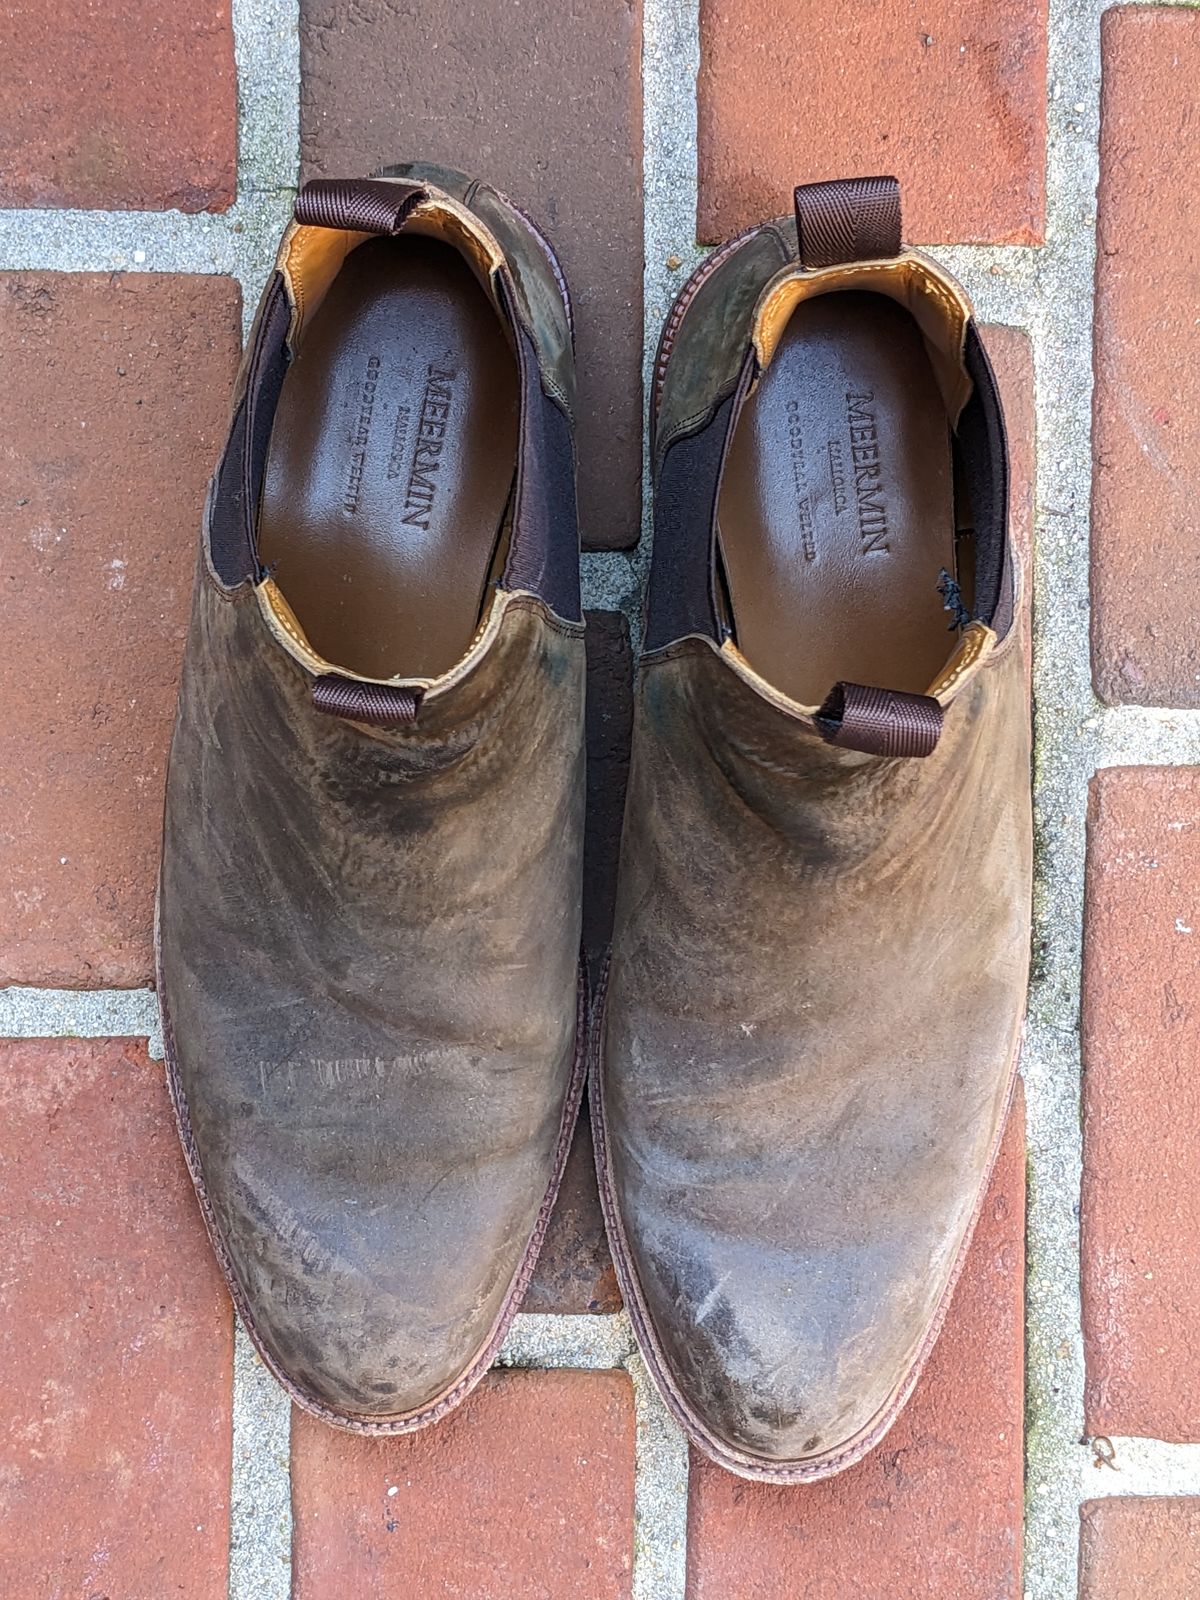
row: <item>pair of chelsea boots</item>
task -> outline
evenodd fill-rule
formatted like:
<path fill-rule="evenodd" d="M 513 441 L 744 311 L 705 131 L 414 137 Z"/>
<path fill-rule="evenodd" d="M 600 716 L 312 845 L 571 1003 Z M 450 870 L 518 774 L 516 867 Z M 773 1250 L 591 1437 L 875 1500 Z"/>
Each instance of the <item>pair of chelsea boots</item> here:
<path fill-rule="evenodd" d="M 852 1463 L 879 1441 L 911 1390 L 945 1313 L 985 1188 L 1013 1082 L 1028 960 L 1031 823 L 1019 574 L 1007 536 L 1007 444 L 995 382 L 963 291 L 932 260 L 902 246 L 894 180 L 845 180 L 798 189 L 794 217 L 755 227 L 709 256 L 676 300 L 659 345 L 652 398 L 654 535 L 612 951 L 590 1006 L 579 957 L 584 785 L 584 653 L 574 481 L 574 374 L 571 301 L 551 247 L 526 216 L 489 186 L 419 164 L 361 180 L 310 182 L 300 193 L 246 351 L 227 444 L 211 485 L 168 778 L 159 910 L 159 983 L 171 1090 L 190 1171 L 236 1305 L 265 1362 L 297 1403 L 334 1424 L 385 1435 L 432 1423 L 463 1399 L 488 1369 L 526 1288 L 553 1205 L 587 1073 L 603 1208 L 623 1295 L 646 1362 L 668 1406 L 699 1448 L 737 1474 L 776 1481 L 814 1480 Z"/>

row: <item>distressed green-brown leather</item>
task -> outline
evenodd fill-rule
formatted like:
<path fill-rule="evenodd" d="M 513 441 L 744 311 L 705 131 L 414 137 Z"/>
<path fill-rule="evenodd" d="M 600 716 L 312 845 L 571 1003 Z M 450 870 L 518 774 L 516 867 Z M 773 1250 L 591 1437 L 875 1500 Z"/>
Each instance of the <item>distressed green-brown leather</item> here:
<path fill-rule="evenodd" d="M 661 1389 L 694 1440 L 732 1471 L 784 1481 L 823 1476 L 861 1455 L 890 1424 L 935 1336 L 995 1154 L 1011 1086 L 1028 967 L 1031 842 L 1027 692 L 1018 618 L 988 658 L 946 697 L 938 747 L 924 759 L 889 758 L 831 746 L 814 720 L 744 668 L 731 641 L 691 634 L 657 643 L 640 661 L 614 941 L 593 1088 L 609 1224 L 636 1329 Z M 765 283 L 795 251 L 795 229 L 781 221 L 737 243 L 702 286 L 665 361 L 654 472 L 675 440 L 698 437 L 735 386 L 746 357 L 750 313 Z"/>
<path fill-rule="evenodd" d="M 577 1107 L 584 665 L 582 617 L 559 615 L 538 592 L 498 586 L 461 668 L 428 686 L 411 725 L 378 727 L 314 708 L 314 670 L 269 627 L 260 600 L 265 571 L 232 585 L 213 574 L 207 536 L 199 565 L 168 776 L 159 914 L 159 975 L 171 1081 L 185 1147 L 212 1237 L 240 1311 L 271 1368 L 300 1403 L 328 1419 L 379 1432 L 416 1426 L 446 1411 L 482 1373 L 531 1272 Z M 564 562 L 577 564 L 573 493 L 557 508 Z M 532 240 L 510 234 L 530 280 L 544 273 Z M 567 346 L 537 349 L 551 372 L 570 366 Z M 550 320 L 521 314 L 536 343 Z"/>

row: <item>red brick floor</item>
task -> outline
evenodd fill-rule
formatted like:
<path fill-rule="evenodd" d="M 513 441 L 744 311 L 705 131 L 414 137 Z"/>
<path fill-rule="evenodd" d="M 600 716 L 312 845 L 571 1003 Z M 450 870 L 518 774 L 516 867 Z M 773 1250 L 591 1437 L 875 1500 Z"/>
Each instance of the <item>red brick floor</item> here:
<path fill-rule="evenodd" d="M 1040 242 L 1044 232 L 1047 0 L 931 0 L 919 10 L 909 5 L 833 6 L 818 0 L 707 0 L 701 7 L 702 61 L 699 86 L 700 238 L 713 243 L 780 210 L 793 185 L 846 173 L 892 172 L 902 180 L 908 236 L 931 242 Z"/>
<path fill-rule="evenodd" d="M 6 376 L 0 399 L 5 451 L 0 536 L 5 554 L 5 642 L 0 654 L 0 768 L 4 773 L 5 820 L 0 832 L 0 983 L 99 987 L 144 984 L 152 975 L 151 931 L 164 772 L 196 554 L 198 514 L 229 412 L 229 391 L 240 352 L 239 288 L 225 277 L 0 272 L 0 357 Z"/>
<path fill-rule="evenodd" d="M 1087 1502 L 1082 1511 L 1079 1600 L 1192 1600 L 1200 1594 L 1200 1498 L 1131 1497 Z"/>
<path fill-rule="evenodd" d="M 0 647 L 0 985 L 109 991 L 148 984 L 162 781 L 206 479 L 224 433 L 241 331 L 239 270 L 252 278 L 257 169 L 239 172 L 238 90 L 230 0 L 113 6 L 15 0 L 0 58 L 0 207 L 28 213 L 42 264 L 0 254 L 0 527 L 5 602 Z M 1087 763 L 1086 882 L 1082 962 L 1083 1156 L 1080 1262 L 1086 1380 L 1078 1432 L 1200 1445 L 1200 1219 L 1195 1190 L 1200 1032 L 1200 743 L 1171 712 L 1200 709 L 1200 534 L 1193 483 L 1200 432 L 1197 206 L 1200 11 L 1141 3 L 1103 13 L 1096 241 L 1091 539 L 1062 559 L 1090 566 L 1091 695 L 1063 718 L 1052 693 L 1038 709 L 1043 765 L 1076 739 Z M 0 1596 L 26 1600 L 213 1600 L 228 1593 L 234 1329 L 170 1127 L 162 1070 L 137 1038 L 0 1040 L 0 1356 Z M 643 192 L 642 42 L 663 51 L 637 0 L 460 7 L 378 0 L 297 0 L 301 70 L 298 160 L 305 176 L 421 156 L 479 171 L 532 210 L 559 249 L 574 291 L 581 379 L 579 465 L 583 537 L 594 549 L 629 547 L 641 523 L 643 211 L 670 198 Z M 787 207 L 793 183 L 843 172 L 898 172 L 910 238 L 1001 250 L 968 258 L 999 278 L 1054 256 L 1054 226 L 1091 226 L 1048 205 L 1047 126 L 1057 93 L 1045 0 L 839 6 L 820 0 L 699 0 L 697 236 L 708 243 Z M 688 1507 L 688 1538 L 663 1597 L 948 1600 L 1076 1599 L 1023 1570 L 1025 1107 L 1018 1099 L 974 1247 L 944 1332 L 910 1405 L 878 1451 L 832 1482 L 788 1490 L 749 1485 L 697 1459 L 656 1464 L 653 1430 L 642 1438 L 642 1470 Z M 445 1425 L 409 1438 L 361 1441 L 295 1416 L 290 1458 L 292 1594 L 474 1600 L 629 1596 L 654 1528 L 634 1530 L 639 1417 L 628 1372 L 557 1368 L 496 1372 Z M 1200 1494 L 1131 1493 L 1080 1506 L 1078 1600 L 1200 1600 Z M 604 609 L 589 614 L 587 942 L 595 963 L 611 916 L 630 717 L 628 623 Z M 1035 515 L 1036 419 L 1048 426 L 1066 315 L 1049 340 L 997 322 L 984 330 L 1009 415 L 1014 539 L 1025 566 L 1080 488 L 1053 456 Z M 526 1309 L 541 1318 L 613 1316 L 621 1307 L 598 1209 L 584 1126 Z M 48 270 L 81 223 L 46 207 L 135 213 L 147 271 L 102 271 L 117 245 Z M 1096 766 L 1095 722 L 1187 754 L 1182 765 Z M 1086 661 L 1084 595 L 1048 565 L 1037 601 L 1050 639 L 1064 607 L 1080 614 L 1076 668 Z M 267 135 L 243 83 L 243 162 Z M 176 267 L 173 209 L 183 210 L 188 271 Z"/>

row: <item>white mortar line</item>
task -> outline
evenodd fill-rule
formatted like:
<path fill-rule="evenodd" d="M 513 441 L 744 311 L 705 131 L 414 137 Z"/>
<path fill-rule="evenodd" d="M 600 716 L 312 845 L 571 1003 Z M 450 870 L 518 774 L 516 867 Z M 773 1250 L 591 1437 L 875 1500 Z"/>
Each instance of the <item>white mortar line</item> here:
<path fill-rule="evenodd" d="M 299 0 L 231 0 L 238 87 L 239 126 L 238 197 L 265 194 L 271 200 L 296 188 L 299 163 L 300 103 Z"/>
<path fill-rule="evenodd" d="M 291 1402 L 261 1361 L 239 1319 L 235 1319 L 232 1418 L 232 1448 L 228 1600 L 288 1600 L 291 1590 L 292 1519 L 290 1465 Z"/>
<path fill-rule="evenodd" d="M 633 1385 L 636 1423 L 636 1458 L 632 1600 L 684 1600 L 686 1588 L 689 1492 L 689 1449 L 684 1435 L 666 1409 L 639 1353 L 633 1352 L 624 1363 Z"/>
<path fill-rule="evenodd" d="M 496 1366 L 539 1368 L 571 1367 L 585 1369 L 610 1369 L 623 1366 L 634 1351 L 633 1336 L 625 1312 L 606 1314 L 563 1314 L 519 1313 L 514 1319 L 496 1359 Z"/>
<path fill-rule="evenodd" d="M 1079 725 L 1096 710 L 1090 670 L 1089 537 L 1091 483 L 1092 339 L 1099 103 L 1099 0 L 1051 0 L 1049 22 L 1047 180 L 1047 233 L 1030 310 L 1034 349 L 1037 440 L 1035 548 L 1033 566 L 1036 857 L 1033 976 L 1025 1057 L 1028 1131 L 1025 1594 L 1032 1600 L 1063 1600 L 1078 1588 L 1078 1516 L 1082 1470 L 1089 1457 L 1082 1443 L 1084 1368 L 1081 1316 L 1079 1200 L 1082 1158 L 1079 1037 L 1086 805 L 1092 762 Z"/>
<path fill-rule="evenodd" d="M 0 1038 L 95 1038 L 124 1037 L 147 1038 L 152 1059 L 163 1059 L 157 997 L 151 989 L 71 990 L 13 986 L 0 989 Z"/>
<path fill-rule="evenodd" d="M 1092 736 L 1096 767 L 1149 764 L 1160 765 L 1200 765 L 1200 709 L 1182 710 L 1123 705 L 1114 707 L 1098 707 L 1082 726 Z"/>

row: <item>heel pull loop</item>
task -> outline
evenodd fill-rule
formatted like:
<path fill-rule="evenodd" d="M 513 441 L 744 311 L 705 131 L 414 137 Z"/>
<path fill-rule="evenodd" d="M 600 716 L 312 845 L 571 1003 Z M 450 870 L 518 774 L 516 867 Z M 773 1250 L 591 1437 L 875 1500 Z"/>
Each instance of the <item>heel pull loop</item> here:
<path fill-rule="evenodd" d="M 307 182 L 297 196 L 294 209 L 295 221 L 301 224 L 391 236 L 400 231 L 412 210 L 425 196 L 426 192 L 421 186 L 405 182 L 365 178 L 348 179 L 314 179 Z"/>
<path fill-rule="evenodd" d="M 901 207 L 899 182 L 891 175 L 826 181 L 797 187 L 794 196 L 800 264 L 805 268 L 821 268 L 850 262 L 895 257 L 901 251 Z"/>

